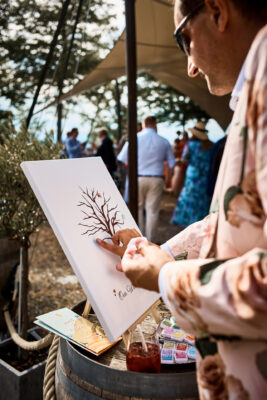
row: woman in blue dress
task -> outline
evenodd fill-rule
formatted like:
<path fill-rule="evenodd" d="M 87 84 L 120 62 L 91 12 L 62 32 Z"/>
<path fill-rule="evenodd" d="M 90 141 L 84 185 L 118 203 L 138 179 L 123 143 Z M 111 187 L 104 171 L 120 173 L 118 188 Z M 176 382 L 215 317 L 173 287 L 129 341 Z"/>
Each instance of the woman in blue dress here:
<path fill-rule="evenodd" d="M 194 128 L 189 128 L 189 131 L 194 135 L 186 144 L 182 155 L 182 162 L 185 169 L 185 180 L 183 188 L 179 196 L 171 219 L 171 223 L 185 227 L 204 218 L 208 213 L 211 200 L 207 193 L 208 174 L 210 163 L 210 159 L 212 142 L 209 141 L 204 122 L 198 121 Z"/>

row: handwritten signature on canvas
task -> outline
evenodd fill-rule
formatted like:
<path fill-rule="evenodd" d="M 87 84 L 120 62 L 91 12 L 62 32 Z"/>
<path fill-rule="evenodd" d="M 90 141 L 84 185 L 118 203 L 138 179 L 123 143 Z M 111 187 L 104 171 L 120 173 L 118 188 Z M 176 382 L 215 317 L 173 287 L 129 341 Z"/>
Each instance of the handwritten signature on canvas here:
<path fill-rule="evenodd" d="M 127 284 L 125 288 L 121 290 L 119 290 L 113 289 L 113 292 L 114 296 L 118 297 L 119 300 L 123 301 L 129 294 L 133 293 L 133 292 L 135 288 L 133 285 L 129 284 Z"/>

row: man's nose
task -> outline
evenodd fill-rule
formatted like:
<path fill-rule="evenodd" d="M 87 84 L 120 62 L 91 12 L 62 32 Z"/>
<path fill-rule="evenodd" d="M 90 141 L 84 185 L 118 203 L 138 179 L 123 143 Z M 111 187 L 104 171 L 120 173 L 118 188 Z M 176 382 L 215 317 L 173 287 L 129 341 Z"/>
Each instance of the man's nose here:
<path fill-rule="evenodd" d="M 190 58 L 191 57 L 188 57 L 188 61 L 187 70 L 188 76 L 192 78 L 196 77 L 199 73 L 199 70 L 198 69 L 194 64 Z"/>

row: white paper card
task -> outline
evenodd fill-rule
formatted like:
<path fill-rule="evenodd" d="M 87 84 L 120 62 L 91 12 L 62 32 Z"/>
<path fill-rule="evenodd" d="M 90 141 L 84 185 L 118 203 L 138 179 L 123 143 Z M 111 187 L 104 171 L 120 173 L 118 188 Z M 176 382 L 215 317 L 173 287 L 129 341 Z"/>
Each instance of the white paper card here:
<path fill-rule="evenodd" d="M 119 229 L 132 228 L 139 230 L 122 197 L 100 157 L 90 157 L 77 159 L 22 162 L 21 166 L 74 271 L 103 328 L 109 340 L 113 342 L 131 326 L 159 297 L 157 293 L 135 288 L 131 284 L 124 274 L 116 270 L 115 265 L 119 262 L 119 258 L 99 247 L 95 241 L 96 238 L 106 239 Z"/>

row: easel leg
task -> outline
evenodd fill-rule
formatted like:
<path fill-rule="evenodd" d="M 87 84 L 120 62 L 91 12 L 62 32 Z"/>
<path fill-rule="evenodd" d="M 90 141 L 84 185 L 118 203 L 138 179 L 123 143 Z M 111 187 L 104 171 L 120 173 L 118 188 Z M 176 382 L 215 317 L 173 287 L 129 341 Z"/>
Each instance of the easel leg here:
<path fill-rule="evenodd" d="M 156 307 L 151 311 L 153 312 L 151 312 L 154 319 L 157 324 L 159 323 L 161 319 L 159 311 L 156 309 Z"/>
<path fill-rule="evenodd" d="M 130 332 L 127 330 L 122 336 L 122 338 L 124 342 L 126 350 L 128 350 L 129 345 L 130 343 L 129 344 L 130 338 Z"/>
<path fill-rule="evenodd" d="M 84 310 L 82 314 L 82 318 L 83 317 L 87 319 L 91 309 L 91 303 L 87 300 L 85 305 Z"/>
<path fill-rule="evenodd" d="M 142 323 L 142 321 L 146 318 L 149 313 L 151 313 L 154 319 L 157 324 L 159 323 L 161 319 L 160 314 L 157 309 L 156 307 L 160 304 L 160 300 L 158 300 L 133 324 L 131 326 L 123 335 L 122 333 L 122 337 L 127 351 L 129 345 L 130 337 L 131 332 L 133 332 L 137 325 Z"/>

